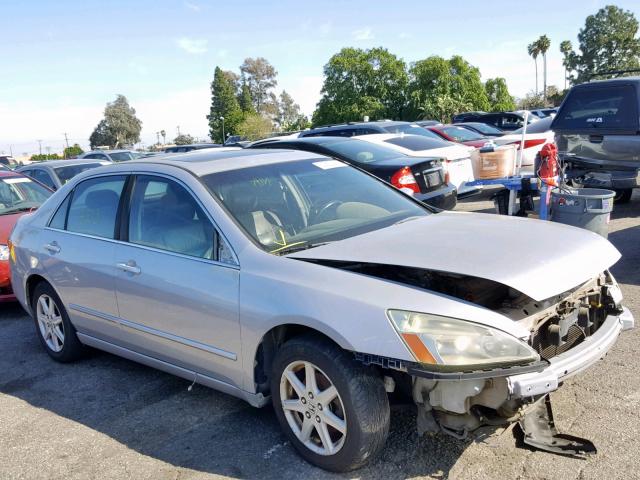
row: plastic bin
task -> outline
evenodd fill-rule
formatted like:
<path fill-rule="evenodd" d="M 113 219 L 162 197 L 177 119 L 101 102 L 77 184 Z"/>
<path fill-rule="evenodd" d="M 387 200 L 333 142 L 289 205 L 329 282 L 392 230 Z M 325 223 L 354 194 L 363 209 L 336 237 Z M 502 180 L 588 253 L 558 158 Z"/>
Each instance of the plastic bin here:
<path fill-rule="evenodd" d="M 606 238 L 608 237 L 608 226 L 610 219 L 610 214 L 613 209 L 613 199 L 615 195 L 614 191 L 603 189 L 584 188 L 578 189 L 572 188 L 552 189 L 551 196 L 551 221 L 579 227 L 595 232 Z"/>
<path fill-rule="evenodd" d="M 490 179 L 507 177 L 515 174 L 516 154 L 517 147 L 514 145 L 504 145 L 496 148 L 492 151 L 483 152 L 478 149 L 472 152 L 471 156 L 474 176 L 477 179 Z"/>

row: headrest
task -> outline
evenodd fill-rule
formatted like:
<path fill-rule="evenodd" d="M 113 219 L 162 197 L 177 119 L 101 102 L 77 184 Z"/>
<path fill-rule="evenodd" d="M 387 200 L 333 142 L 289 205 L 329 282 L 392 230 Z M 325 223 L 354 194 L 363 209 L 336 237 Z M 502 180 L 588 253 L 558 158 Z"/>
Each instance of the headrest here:
<path fill-rule="evenodd" d="M 103 190 L 97 190 L 89 192 L 86 197 L 85 201 L 86 207 L 93 209 L 108 208 L 113 209 L 117 209 L 119 198 L 118 194 L 112 190 L 105 189 Z"/>
<path fill-rule="evenodd" d="M 249 183 L 238 183 L 228 190 L 225 200 L 225 205 L 235 214 L 244 214 L 256 211 L 258 202 L 258 189 L 254 187 Z"/>

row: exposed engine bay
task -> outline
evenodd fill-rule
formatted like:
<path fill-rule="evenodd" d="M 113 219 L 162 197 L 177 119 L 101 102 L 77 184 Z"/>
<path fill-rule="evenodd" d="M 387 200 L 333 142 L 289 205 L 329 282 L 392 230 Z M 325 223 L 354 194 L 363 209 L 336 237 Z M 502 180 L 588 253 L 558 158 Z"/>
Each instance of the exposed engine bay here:
<path fill-rule="evenodd" d="M 543 301 L 536 301 L 516 290 L 507 286 L 487 279 L 423 269 L 363 263 L 330 261 L 317 261 L 324 265 L 405 284 L 457 298 L 494 311 L 524 326 L 531 333 L 527 343 L 540 355 L 541 370 L 553 358 L 577 346 L 598 331 L 608 315 L 620 312 L 620 300 L 615 282 L 609 273 L 605 272 L 578 287 Z M 386 378 L 393 378 L 393 384 L 403 383 L 401 371 L 410 373 L 412 399 L 418 407 L 417 425 L 419 433 L 442 431 L 462 440 L 481 427 L 496 427 L 519 423 L 528 445 L 562 454 L 579 455 L 595 451 L 595 447 L 587 440 L 560 434 L 555 429 L 548 394 L 522 398 L 512 395 L 508 381 L 508 374 L 491 375 L 490 371 L 467 374 L 461 373 L 458 378 L 430 375 L 416 375 L 407 365 L 368 358 L 361 358 L 364 362 L 395 370 Z"/>

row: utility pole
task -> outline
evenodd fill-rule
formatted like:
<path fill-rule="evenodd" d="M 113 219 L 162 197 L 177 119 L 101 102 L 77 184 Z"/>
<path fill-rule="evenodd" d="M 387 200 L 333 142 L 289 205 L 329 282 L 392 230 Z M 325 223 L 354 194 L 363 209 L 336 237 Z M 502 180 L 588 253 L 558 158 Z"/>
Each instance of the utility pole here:
<path fill-rule="evenodd" d="M 42 140 L 38 139 L 40 140 L 37 140 L 39 144 L 39 154 L 42 155 Z"/>
<path fill-rule="evenodd" d="M 13 157 L 12 150 L 12 145 L 10 145 L 10 156 Z"/>
<path fill-rule="evenodd" d="M 160 131 L 156 132 L 157 138 L 157 145 L 160 145 L 160 132 L 158 132 Z"/>
<path fill-rule="evenodd" d="M 177 135 L 180 136 L 180 127 L 179 125 L 175 128 L 177 128 Z"/>
<path fill-rule="evenodd" d="M 67 134 L 65 131 L 64 135 L 65 139 L 66 147 L 69 148 L 69 144 Z"/>
<path fill-rule="evenodd" d="M 225 140 L 225 135 L 224 122 L 225 120 L 223 116 L 220 116 L 219 119 L 221 120 L 222 124 L 222 143 L 224 146 Z"/>
<path fill-rule="evenodd" d="M 51 154 L 51 148 L 50 146 L 46 146 L 47 154 L 47 158 L 48 160 Z"/>

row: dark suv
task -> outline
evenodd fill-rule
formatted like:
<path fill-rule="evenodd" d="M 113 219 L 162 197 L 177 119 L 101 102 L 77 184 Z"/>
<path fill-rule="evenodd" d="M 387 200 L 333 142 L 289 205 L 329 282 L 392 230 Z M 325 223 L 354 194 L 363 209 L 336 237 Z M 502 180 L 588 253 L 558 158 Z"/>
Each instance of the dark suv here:
<path fill-rule="evenodd" d="M 613 189 L 617 192 L 616 200 L 622 203 L 630 200 L 633 188 L 640 186 L 640 76 L 590 82 L 573 87 L 563 102 L 551 125 L 561 158 L 565 164 L 567 177 L 574 183 L 585 186 Z"/>
<path fill-rule="evenodd" d="M 303 131 L 299 135 L 299 137 L 332 136 L 348 137 L 371 134 L 379 134 L 400 133 L 426 136 L 432 138 L 441 139 L 440 137 L 419 125 L 415 123 L 399 121 L 380 120 L 382 121 L 360 122 L 352 122 L 315 128 Z"/>
<path fill-rule="evenodd" d="M 453 118 L 455 123 L 478 122 L 487 124 L 506 131 L 516 130 L 524 126 L 524 117 L 522 114 L 515 112 L 497 112 L 493 113 L 486 113 L 474 115 L 468 114 L 461 120 L 455 120 L 461 116 L 459 115 Z M 534 121 L 535 116 L 531 116 L 528 123 Z"/>

